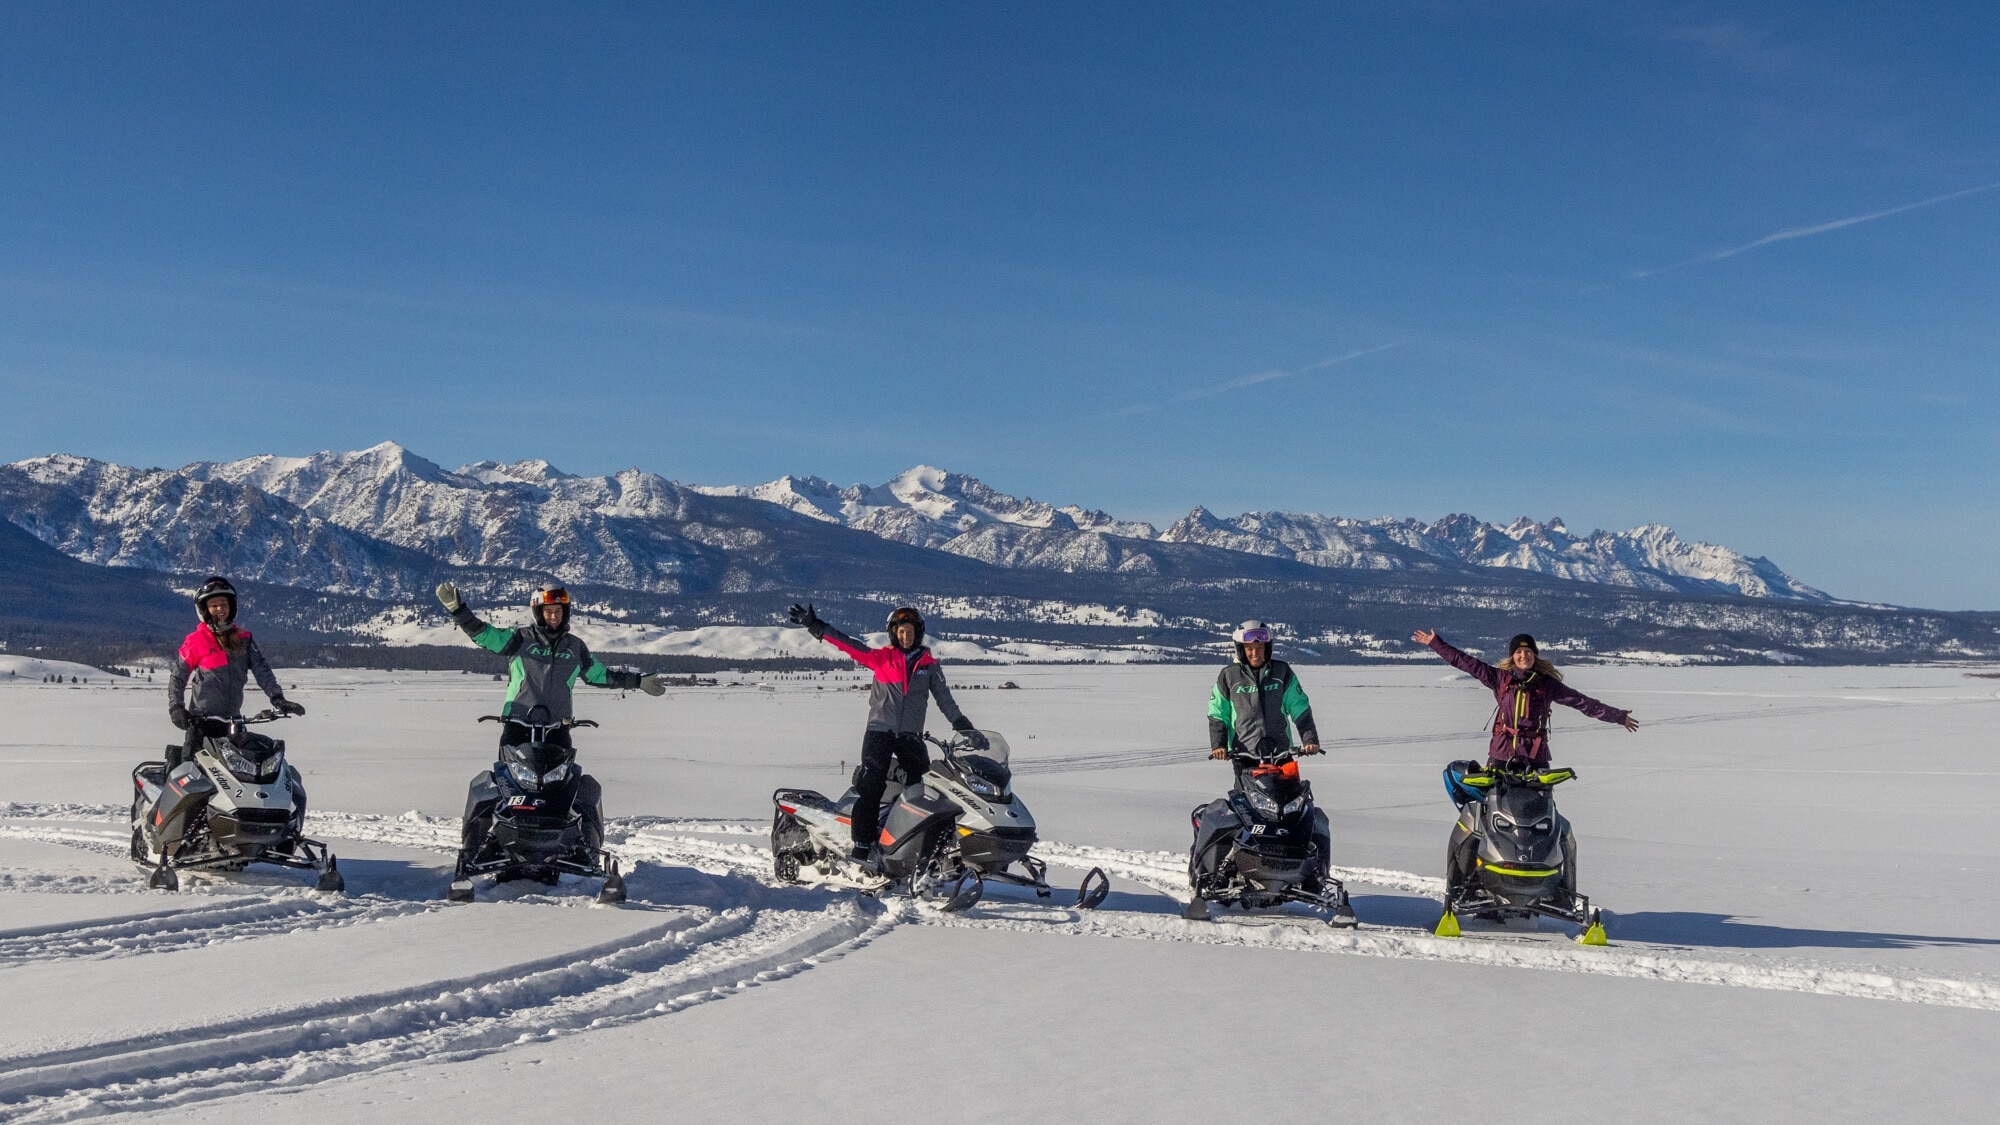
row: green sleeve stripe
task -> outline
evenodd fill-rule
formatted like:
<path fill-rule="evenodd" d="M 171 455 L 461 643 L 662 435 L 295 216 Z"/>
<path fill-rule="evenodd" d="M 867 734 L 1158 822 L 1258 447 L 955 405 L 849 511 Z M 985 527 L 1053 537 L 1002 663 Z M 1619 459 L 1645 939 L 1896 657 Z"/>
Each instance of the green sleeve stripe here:
<path fill-rule="evenodd" d="M 1281 706 L 1287 717 L 1296 720 L 1310 709 L 1310 703 L 1296 675 L 1291 677 L 1284 693 Z"/>
<path fill-rule="evenodd" d="M 608 681 L 608 670 L 606 666 L 592 659 L 582 673 L 583 679 L 588 683 L 599 686 L 605 686 Z"/>
<path fill-rule="evenodd" d="M 479 646 L 495 653 L 503 652 L 514 635 L 514 630 L 501 628 L 487 624 L 471 639 Z"/>
<path fill-rule="evenodd" d="M 1233 724 L 1234 718 L 1233 706 L 1219 681 L 1213 689 L 1208 713 L 1209 718 L 1228 724 Z"/>

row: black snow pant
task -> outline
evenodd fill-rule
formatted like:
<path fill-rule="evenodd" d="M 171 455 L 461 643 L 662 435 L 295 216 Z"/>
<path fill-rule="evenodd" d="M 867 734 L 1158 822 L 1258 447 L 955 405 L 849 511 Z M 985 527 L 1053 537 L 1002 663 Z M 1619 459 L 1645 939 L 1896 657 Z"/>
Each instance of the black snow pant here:
<path fill-rule="evenodd" d="M 892 762 L 901 767 L 906 784 L 913 783 L 929 770 L 929 759 L 925 743 L 920 736 L 870 730 L 864 736 L 861 753 L 861 763 L 855 774 L 856 801 L 850 813 L 853 842 L 858 847 L 873 846 L 879 835 L 879 807 L 886 788 Z"/>

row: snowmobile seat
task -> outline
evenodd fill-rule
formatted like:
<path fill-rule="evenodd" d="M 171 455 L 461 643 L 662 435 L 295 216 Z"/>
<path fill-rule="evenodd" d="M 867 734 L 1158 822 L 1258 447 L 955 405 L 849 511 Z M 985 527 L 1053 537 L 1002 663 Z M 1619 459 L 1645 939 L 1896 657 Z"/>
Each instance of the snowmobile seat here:
<path fill-rule="evenodd" d="M 1443 770 L 1443 781 L 1449 799 L 1456 805 L 1479 802 L 1482 798 L 1490 781 L 1481 776 L 1478 781 L 1486 781 L 1484 786 L 1475 781 L 1469 784 L 1468 779 L 1485 774 L 1485 768 L 1479 763 L 1470 759 L 1450 762 Z"/>

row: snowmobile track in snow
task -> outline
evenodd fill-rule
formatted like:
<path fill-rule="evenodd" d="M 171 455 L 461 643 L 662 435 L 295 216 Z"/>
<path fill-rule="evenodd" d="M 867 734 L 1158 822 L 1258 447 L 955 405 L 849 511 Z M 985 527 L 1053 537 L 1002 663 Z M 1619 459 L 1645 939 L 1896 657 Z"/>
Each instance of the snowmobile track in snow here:
<path fill-rule="evenodd" d="M 564 1033 L 654 1017 L 788 976 L 862 945 L 895 923 L 878 905 L 862 900 L 738 886 L 752 902 L 715 912 L 696 908 L 629 937 L 498 969 L 386 992 L 275 1010 L 172 1032 L 0 1060 L 0 1122 L 58 1121 L 99 1114 L 162 1108 L 255 1090 L 310 1084 L 353 1073 L 403 1064 L 457 1059 Z"/>

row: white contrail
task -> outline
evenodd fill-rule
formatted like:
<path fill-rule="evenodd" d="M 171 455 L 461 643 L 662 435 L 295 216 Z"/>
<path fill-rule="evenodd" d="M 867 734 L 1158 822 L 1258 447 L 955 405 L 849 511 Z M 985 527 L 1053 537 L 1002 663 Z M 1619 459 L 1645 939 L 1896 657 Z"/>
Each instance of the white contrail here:
<path fill-rule="evenodd" d="M 1370 355 L 1402 346 L 1405 342 L 1399 341 L 1328 358 L 1296 369 L 1266 371 L 1238 377 L 1216 385 L 1186 392 L 1164 403 L 1134 405 L 1110 413 L 1106 417 L 1120 417 L 1153 411 L 1164 406 L 1199 400 L 1273 380 L 1291 377 L 1341 364 Z"/>
<path fill-rule="evenodd" d="M 1915 202 L 1869 213 L 1840 219 L 1808 227 L 1781 230 L 1744 244 L 1650 270 L 1633 271 L 1626 276 L 1630 279 L 1639 279 L 1691 265 L 1726 259 L 1765 245 L 1811 236 L 1935 205 L 1952 200 L 2000 188 L 2000 181 L 1952 192 Z"/>

